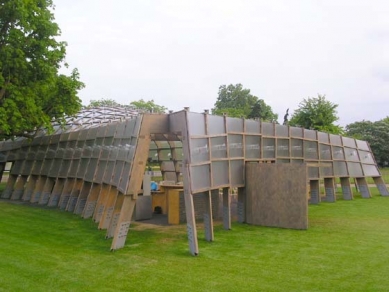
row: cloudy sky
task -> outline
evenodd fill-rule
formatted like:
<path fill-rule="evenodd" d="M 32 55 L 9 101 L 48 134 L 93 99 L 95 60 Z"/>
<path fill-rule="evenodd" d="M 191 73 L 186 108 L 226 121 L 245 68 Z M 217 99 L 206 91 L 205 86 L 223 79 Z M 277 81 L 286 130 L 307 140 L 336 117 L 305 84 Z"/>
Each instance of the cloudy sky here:
<path fill-rule="evenodd" d="M 338 104 L 339 124 L 343 126 L 362 119 L 376 121 L 389 115 L 389 0 L 364 1 L 352 0 L 276 0 L 272 1 L 258 0 L 206 0 L 80 0 L 76 1 L 54 0 L 56 21 L 62 30 L 62 39 L 68 42 L 67 61 L 72 68 L 77 67 L 86 86 L 79 94 L 85 105 L 92 99 L 110 98 L 124 104 L 143 98 L 165 106 L 172 110 L 180 110 L 185 106 L 196 112 L 212 108 L 216 100 L 219 86 L 240 83 L 253 94 L 265 100 L 279 116 L 280 123 L 287 108 L 292 112 L 304 98 L 325 94 L 328 100 Z"/>

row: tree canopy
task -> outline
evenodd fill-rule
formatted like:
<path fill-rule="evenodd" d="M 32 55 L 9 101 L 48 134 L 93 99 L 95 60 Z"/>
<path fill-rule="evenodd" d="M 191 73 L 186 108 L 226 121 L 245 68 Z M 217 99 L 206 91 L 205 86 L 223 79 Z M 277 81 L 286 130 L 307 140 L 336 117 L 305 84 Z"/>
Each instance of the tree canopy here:
<path fill-rule="evenodd" d="M 144 101 L 146 100 L 141 99 L 136 101 L 132 101 L 129 105 L 124 105 L 119 103 L 112 99 L 108 99 L 102 98 L 104 99 L 96 100 L 91 100 L 90 103 L 87 107 L 88 108 L 102 106 L 112 107 L 121 106 L 130 106 L 142 111 L 146 112 L 157 113 L 165 113 L 168 109 L 164 106 L 159 105 L 154 102 L 154 100 Z"/>
<path fill-rule="evenodd" d="M 218 97 L 213 109 L 212 110 L 212 114 L 218 115 L 222 115 L 225 113 L 231 117 L 258 118 L 262 120 L 272 122 L 276 122 L 278 118 L 278 115 L 273 113 L 272 108 L 264 102 L 264 100 L 259 98 L 255 96 L 250 93 L 250 89 L 244 89 L 242 84 L 235 84 L 237 85 L 230 84 L 229 86 L 221 85 L 219 88 Z"/>
<path fill-rule="evenodd" d="M 372 151 L 376 160 L 379 165 L 384 166 L 389 163 L 389 117 L 376 122 L 366 121 L 365 120 L 357 122 L 352 123 L 346 126 L 346 135 L 358 139 L 367 141 L 370 145 Z"/>
<path fill-rule="evenodd" d="M 84 86 L 79 80 L 79 73 L 75 68 L 70 75 L 59 74 L 59 70 L 64 61 L 66 53 L 66 43 L 55 39 L 60 35 L 60 29 L 54 21 L 54 16 L 52 12 L 54 8 L 51 0 L 39 0 L 35 1 L 25 0 L 2 0 L 0 4 L 0 138 L 9 138 L 15 136 L 29 136 L 37 129 L 41 127 L 52 129 L 51 122 L 63 123 L 66 116 L 73 115 L 81 109 L 81 102 L 76 93 Z"/>
<path fill-rule="evenodd" d="M 335 134 L 341 134 L 344 130 L 338 125 L 333 124 L 339 120 L 336 109 L 337 109 L 338 105 L 326 100 L 325 95 L 320 95 L 319 93 L 318 97 L 314 98 L 303 99 L 300 103 L 298 109 L 294 111 L 294 112 L 288 124 L 292 126 L 297 126 L 302 127 L 307 129 L 311 129 Z"/>

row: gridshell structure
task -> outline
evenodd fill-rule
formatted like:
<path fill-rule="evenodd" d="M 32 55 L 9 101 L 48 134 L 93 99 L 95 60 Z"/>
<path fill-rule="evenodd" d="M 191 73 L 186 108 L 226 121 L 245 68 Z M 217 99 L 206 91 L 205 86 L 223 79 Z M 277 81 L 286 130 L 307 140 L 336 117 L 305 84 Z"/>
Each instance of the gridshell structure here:
<path fill-rule="evenodd" d="M 372 177 L 381 195 L 388 196 L 388 191 L 367 142 L 321 132 L 260 121 L 211 115 L 207 112 L 195 113 L 185 110 L 167 114 L 140 113 L 130 108 L 94 108 L 82 110 L 76 117 L 69 118 L 65 127 L 55 126 L 55 133 L 48 134 L 42 130 L 31 140 L 20 138 L 0 142 L 0 178 L 7 163 L 12 163 L 5 189 L 1 195 L 2 199 L 18 200 L 55 207 L 78 214 L 84 218 L 93 218 L 99 228 L 107 230 L 107 238 L 113 238 L 111 250 L 123 247 L 125 243 L 137 200 L 143 195 L 142 180 L 149 161 L 160 162 L 163 180 L 183 187 L 189 247 L 191 254 L 198 255 L 197 235 L 193 195 L 204 194 L 206 209 L 204 216 L 205 238 L 209 241 L 213 240 L 213 220 L 211 194 L 222 193 L 223 223 L 226 230 L 231 228 L 231 213 L 230 198 L 232 190 L 238 193 L 238 221 L 245 222 L 245 164 L 250 163 L 289 163 L 306 165 L 308 176 L 305 183 L 309 185 L 309 203 L 316 204 L 321 202 L 320 183 L 324 181 L 325 201 L 336 202 L 336 182 L 340 182 L 344 199 L 351 200 L 353 196 L 350 179 L 354 180 L 363 198 L 370 198 L 370 190 L 365 178 Z"/>

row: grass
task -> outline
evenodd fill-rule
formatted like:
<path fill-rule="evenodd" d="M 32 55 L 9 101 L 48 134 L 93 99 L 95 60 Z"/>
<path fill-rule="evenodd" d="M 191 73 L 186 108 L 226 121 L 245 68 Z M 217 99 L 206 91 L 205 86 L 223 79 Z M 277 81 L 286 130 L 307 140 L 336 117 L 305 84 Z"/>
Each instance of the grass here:
<path fill-rule="evenodd" d="M 203 227 L 199 224 L 199 242 L 200 254 L 197 258 L 189 255 L 184 225 L 163 227 L 137 223 L 132 227 L 124 249 L 109 253 L 111 240 L 104 240 L 105 231 L 96 230 L 96 224 L 72 214 L 58 210 L 0 201 L 0 291 L 387 291 L 389 286 L 389 207 L 389 198 L 375 194 L 370 200 L 357 197 L 353 200 L 309 206 L 309 229 L 305 231 L 270 228 L 233 223 L 231 231 L 224 231 L 220 222 L 215 225 L 215 241 L 211 243 L 204 241 Z"/>

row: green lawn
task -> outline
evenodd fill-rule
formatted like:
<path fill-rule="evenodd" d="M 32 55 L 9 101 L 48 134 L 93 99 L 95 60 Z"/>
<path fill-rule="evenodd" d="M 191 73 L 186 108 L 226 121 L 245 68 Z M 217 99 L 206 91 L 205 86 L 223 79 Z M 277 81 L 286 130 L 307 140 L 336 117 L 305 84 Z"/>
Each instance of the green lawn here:
<path fill-rule="evenodd" d="M 216 223 L 214 243 L 204 242 L 202 228 L 199 224 L 199 242 L 200 254 L 197 258 L 189 255 L 184 225 L 160 227 L 136 223 L 132 228 L 125 247 L 115 252 L 109 252 L 111 240 L 104 240 L 105 231 L 97 230 L 93 222 L 63 211 L 0 201 L 0 291 L 389 291 L 389 197 L 374 196 L 370 199 L 357 198 L 352 201 L 339 200 L 335 203 L 322 203 L 316 206 L 309 206 L 309 230 L 303 231 L 260 227 L 234 223 L 231 231 L 223 230 L 220 223 Z"/>

